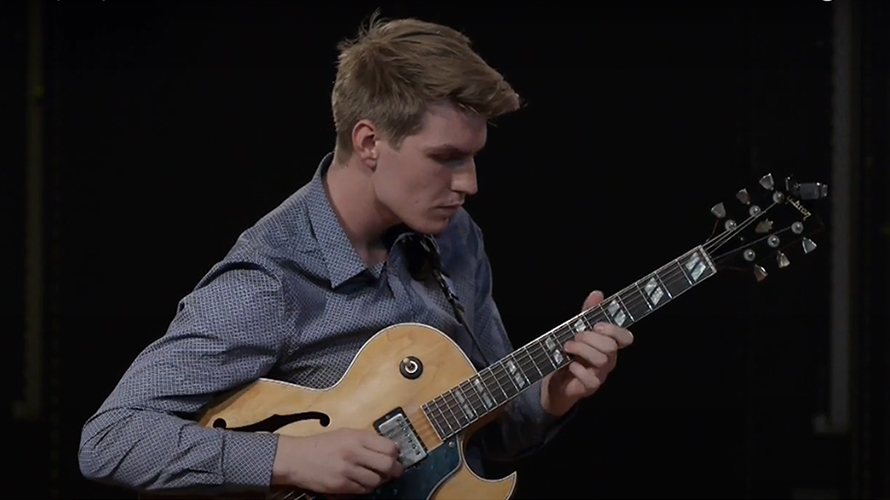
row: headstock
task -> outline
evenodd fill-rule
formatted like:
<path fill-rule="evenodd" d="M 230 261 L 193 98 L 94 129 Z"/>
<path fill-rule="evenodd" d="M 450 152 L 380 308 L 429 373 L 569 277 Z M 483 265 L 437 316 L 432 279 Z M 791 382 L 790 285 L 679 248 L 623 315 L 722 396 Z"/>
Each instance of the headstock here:
<path fill-rule="evenodd" d="M 785 268 L 797 257 L 811 253 L 818 247 L 810 237 L 825 227 L 809 203 L 828 196 L 828 186 L 818 182 L 800 183 L 789 176 L 781 185 L 770 173 L 759 179 L 757 184 L 739 190 L 734 198 L 718 204 L 711 208 L 711 213 L 717 219 L 712 236 L 703 246 L 718 269 L 728 269 L 752 272 L 758 281 L 764 280 L 771 270 Z"/>

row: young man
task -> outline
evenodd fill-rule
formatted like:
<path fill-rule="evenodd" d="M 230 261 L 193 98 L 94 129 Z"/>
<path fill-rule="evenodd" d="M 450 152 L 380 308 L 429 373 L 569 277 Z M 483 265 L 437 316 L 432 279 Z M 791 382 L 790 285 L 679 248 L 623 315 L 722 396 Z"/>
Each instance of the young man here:
<path fill-rule="evenodd" d="M 200 427 L 192 420 L 213 397 L 264 376 L 315 388 L 329 387 L 342 377 L 363 343 L 382 328 L 403 322 L 423 322 L 450 335 L 479 368 L 513 351 L 491 294 L 491 274 L 479 228 L 460 205 L 477 191 L 474 156 L 486 143 L 487 121 L 519 108 L 519 98 L 509 85 L 470 48 L 469 39 L 448 27 L 409 19 L 384 22 L 375 20 L 354 40 L 343 43 L 331 102 L 337 132 L 335 152 L 323 158 L 313 179 L 243 234 L 226 257 L 182 300 L 167 333 L 140 354 L 96 414 L 84 426 L 79 456 L 81 471 L 89 478 L 140 490 L 216 487 L 265 490 L 273 485 L 290 485 L 324 494 L 361 494 L 401 474 L 396 444 L 371 432 L 343 429 L 301 438 L 265 433 L 244 433 Z M 504 414 L 480 430 L 469 457 L 507 460 L 526 454 L 545 444 L 578 401 L 596 391 L 614 365 L 617 350 L 633 341 L 629 331 L 599 324 L 596 331 L 582 333 L 564 347 L 576 360 L 512 401 Z M 459 324 L 442 290 L 433 282 L 421 282 L 411 277 L 405 243 L 415 234 L 432 235 L 439 246 L 441 264 L 465 310 L 465 318 L 478 340 L 479 348 Z M 584 302 L 587 309 L 603 299 L 597 291 Z"/>

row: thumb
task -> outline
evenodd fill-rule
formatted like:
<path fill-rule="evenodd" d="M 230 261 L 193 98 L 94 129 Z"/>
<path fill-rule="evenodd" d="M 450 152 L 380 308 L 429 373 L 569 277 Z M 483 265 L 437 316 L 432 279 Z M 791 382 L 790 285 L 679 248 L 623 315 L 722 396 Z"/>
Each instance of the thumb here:
<path fill-rule="evenodd" d="M 594 290 L 596 291 L 591 292 L 585 300 L 582 307 L 582 310 L 586 310 L 600 303 L 604 298 L 604 293 L 598 290 Z"/>

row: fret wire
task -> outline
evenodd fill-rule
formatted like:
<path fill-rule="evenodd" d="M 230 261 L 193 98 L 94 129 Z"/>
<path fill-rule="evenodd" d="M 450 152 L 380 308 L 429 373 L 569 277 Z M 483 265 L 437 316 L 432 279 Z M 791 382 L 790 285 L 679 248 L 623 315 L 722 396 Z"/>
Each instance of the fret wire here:
<path fill-rule="evenodd" d="M 648 296 L 642 289 L 639 285 L 639 281 L 634 281 L 634 285 L 641 296 L 642 296 L 650 311 L 650 312 L 654 310 L 654 306 L 651 302 L 651 300 Z"/>
<path fill-rule="evenodd" d="M 681 264 L 680 265 L 679 259 L 675 259 L 674 262 L 680 269 L 687 282 L 691 285 L 694 283 L 691 277 L 688 273 L 685 268 L 686 267 Z"/>
<path fill-rule="evenodd" d="M 473 409 L 474 415 L 474 419 L 478 419 L 480 416 L 480 410 L 474 402 L 474 396 L 478 402 L 479 400 L 474 389 L 472 389 L 472 384 L 468 381 L 464 381 L 459 385 L 461 393 L 465 397 L 468 402 L 469 406 Z M 470 388 L 471 394 L 468 394 L 467 386 L 471 387 Z M 484 412 L 484 404 L 482 410 Z"/>
<path fill-rule="evenodd" d="M 631 322 L 635 322 L 636 321 L 634 317 L 631 313 L 630 308 L 628 308 L 621 296 L 622 292 L 619 292 L 616 296 L 621 308 L 625 309 L 624 310 L 624 313 L 629 317 Z"/>
<path fill-rule="evenodd" d="M 550 374 L 566 365 L 568 360 L 563 348 L 565 342 L 573 337 L 576 329 L 568 322 L 509 354 L 456 388 L 464 402 L 456 396 L 454 390 L 424 406 L 424 411 L 437 428 L 437 432 L 443 433 L 446 425 L 454 432 L 452 421 L 441 405 L 445 406 L 459 428 L 465 425 L 454 409 L 455 404 L 460 406 L 459 413 L 468 424 L 500 406 L 546 376 L 542 368 L 541 357 L 546 358 L 552 368 L 546 371 Z M 609 298 L 609 303 L 615 299 L 631 322 L 623 325 L 633 324 L 658 307 L 641 287 L 640 282 L 655 280 L 669 300 L 674 298 L 717 272 L 711 266 L 695 280 L 684 268 L 680 261 L 701 251 L 697 248 L 631 285 Z M 603 307 L 604 302 L 572 319 L 572 323 L 583 322 L 588 330 L 597 322 L 596 315 L 600 315 L 602 319 L 614 324 L 614 320 Z M 496 385 L 504 397 L 502 401 L 491 386 Z M 640 304 L 645 304 L 647 310 L 632 312 Z M 682 286 L 681 291 L 671 292 L 671 286 Z M 485 403 L 486 395 L 493 404 L 491 410 Z M 544 343 L 555 342 L 553 350 L 548 349 Z M 697 256 L 707 262 L 707 256 L 699 252 Z M 530 370 L 530 365 L 534 367 L 538 377 Z M 560 362 L 554 359 L 553 354 L 560 356 Z M 503 381 L 504 376 L 509 379 L 509 385 Z M 526 358 L 519 358 L 521 350 Z M 508 365 L 517 371 L 511 373 Z M 526 382 L 517 382 L 517 376 Z M 474 384 L 471 380 L 478 380 L 479 385 Z M 438 411 L 440 419 L 433 410 Z M 472 390 L 467 391 L 468 384 Z"/>
<path fill-rule="evenodd" d="M 461 415 L 465 416 L 465 415 L 458 400 L 454 395 L 453 388 L 445 394 L 449 394 L 451 399 L 452 399 L 454 403 L 452 406 L 451 401 L 447 401 L 450 413 L 454 416 L 456 421 L 457 427 L 459 430 L 464 425 L 461 419 Z M 457 406 L 460 413 L 459 415 L 454 409 L 454 406 Z"/>
<path fill-rule="evenodd" d="M 428 419 L 432 425 L 435 431 L 438 435 L 440 439 L 444 440 L 446 435 L 433 411 L 429 403 L 422 406 L 422 408 Z"/>

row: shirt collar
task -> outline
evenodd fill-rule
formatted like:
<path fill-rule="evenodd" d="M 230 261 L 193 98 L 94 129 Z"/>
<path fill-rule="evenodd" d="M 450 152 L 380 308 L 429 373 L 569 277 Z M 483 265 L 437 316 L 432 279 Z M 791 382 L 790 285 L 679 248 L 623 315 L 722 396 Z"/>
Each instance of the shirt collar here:
<path fill-rule="evenodd" d="M 353 247 L 332 207 L 324 185 L 324 179 L 333 159 L 333 153 L 328 153 L 322 160 L 310 184 L 308 196 L 308 213 L 311 226 L 327 268 L 331 286 L 336 288 L 368 269 Z"/>
<path fill-rule="evenodd" d="M 357 276 L 368 272 L 376 278 L 380 277 L 385 263 L 380 263 L 369 269 L 358 254 L 346 234 L 331 204 L 324 185 L 324 178 L 332 163 L 334 153 L 328 153 L 322 160 L 310 184 L 307 200 L 309 220 L 327 269 L 331 287 L 336 288 Z M 390 231 L 384 238 L 386 244 L 391 247 L 395 243 L 411 232 L 406 226 L 398 226 Z"/>

